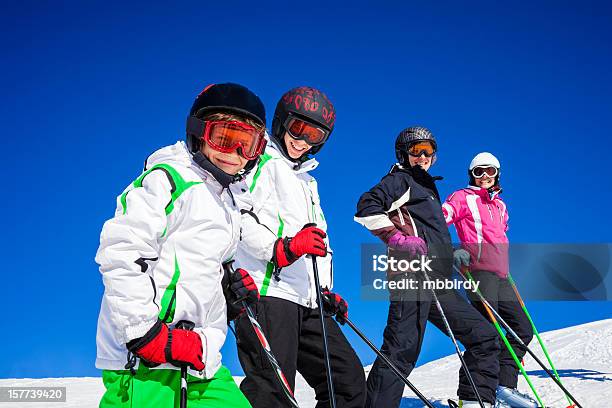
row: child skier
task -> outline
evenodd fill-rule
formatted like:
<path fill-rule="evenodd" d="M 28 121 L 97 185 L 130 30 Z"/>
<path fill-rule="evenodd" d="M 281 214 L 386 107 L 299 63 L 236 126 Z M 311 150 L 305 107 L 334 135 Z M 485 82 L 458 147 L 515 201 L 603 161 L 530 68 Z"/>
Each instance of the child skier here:
<path fill-rule="evenodd" d="M 451 194 L 443 205 L 443 210 L 447 224 L 455 224 L 462 248 L 454 252 L 456 267 L 468 266 L 474 279 L 480 283 L 480 290 L 487 300 L 527 345 L 534 335 L 529 321 L 522 309 L 511 285 L 508 280 L 508 240 L 506 233 L 508 226 L 508 209 L 500 197 L 501 189 L 499 182 L 501 168 L 498 159 L 487 151 L 475 156 L 468 168 L 469 185 Z M 537 403 L 526 395 L 518 392 L 517 385 L 519 370 L 507 348 L 503 348 L 499 355 L 500 373 L 497 400 L 511 407 L 537 407 Z M 507 337 L 518 358 L 522 359 L 526 352 L 511 335 Z M 477 309 L 486 317 L 486 310 L 475 294 L 468 291 L 468 295 Z"/>
<path fill-rule="evenodd" d="M 227 328 L 226 305 L 222 287 L 222 263 L 233 257 L 239 240 L 240 215 L 228 187 L 254 166 L 265 145 L 265 112 L 263 104 L 255 94 L 241 85 L 227 83 L 207 86 L 196 99 L 188 117 L 186 143 L 180 142 L 156 151 L 146 160 L 144 171 L 118 198 L 115 216 L 103 225 L 97 257 L 105 288 L 98 322 L 96 367 L 102 369 L 106 390 L 99 407 L 179 407 L 182 367 L 188 367 L 188 407 L 250 407 L 248 401 L 239 390 L 227 368 L 222 367 L 220 349 L 225 340 Z M 245 271 L 239 271 L 239 279 L 232 279 L 231 288 L 243 293 L 253 284 Z M 178 322 L 186 323 L 183 329 Z"/>
<path fill-rule="evenodd" d="M 329 396 L 324 362 L 322 331 L 316 300 L 316 290 L 313 274 L 312 256 L 316 257 L 322 287 L 325 289 L 324 306 L 328 315 L 325 319 L 337 407 L 363 407 L 365 393 L 365 378 L 363 368 L 356 354 L 331 316 L 335 315 L 340 320 L 347 315 L 347 304 L 340 296 L 329 292 L 332 285 L 332 256 L 326 232 L 327 226 L 320 204 L 316 180 L 308 172 L 317 168 L 318 162 L 308 155 L 318 153 L 334 128 L 335 109 L 324 93 L 314 88 L 300 86 L 285 93 L 277 104 L 274 116 L 271 140 L 261 158 L 255 172 L 247 177 L 247 186 L 240 196 L 243 218 L 242 235 L 237 254 L 237 264 L 250 271 L 260 290 L 261 298 L 256 307 L 256 314 L 274 353 L 292 388 L 295 382 L 296 371 L 300 372 L 316 393 L 317 407 L 329 407 Z M 279 407 L 288 405 L 271 368 L 264 360 L 247 317 L 239 317 L 236 322 L 238 353 L 246 377 L 241 384 L 241 389 L 254 407 Z"/>
<path fill-rule="evenodd" d="M 389 256 L 428 256 L 433 271 L 427 274 L 432 278 L 449 278 L 452 271 L 452 252 L 451 239 L 443 215 L 439 196 L 435 182 L 440 177 L 432 177 L 428 172 L 436 157 L 437 143 L 432 133 L 424 127 L 410 127 L 400 132 L 394 145 L 398 162 L 378 184 L 362 195 L 358 203 L 355 220 L 367 228 L 388 246 Z M 499 348 L 496 332 L 480 314 L 454 290 L 436 292 L 453 332 L 466 348 L 464 359 L 473 378 L 479 394 L 487 407 L 495 401 L 495 388 L 497 384 L 499 366 L 496 358 Z M 381 351 L 409 375 L 419 356 L 427 319 L 446 334 L 441 314 L 432 302 L 431 290 L 424 288 L 421 281 L 418 290 L 392 293 L 386 327 L 384 331 Z M 381 359 L 377 358 L 367 379 L 367 398 L 366 407 L 378 407 L 385 408 L 398 407 L 404 390 L 404 384 L 384 363 Z M 458 396 L 462 407 L 479 407 L 476 396 L 462 367 L 459 374 Z M 416 279 L 422 278 L 419 274 L 410 277 Z"/>

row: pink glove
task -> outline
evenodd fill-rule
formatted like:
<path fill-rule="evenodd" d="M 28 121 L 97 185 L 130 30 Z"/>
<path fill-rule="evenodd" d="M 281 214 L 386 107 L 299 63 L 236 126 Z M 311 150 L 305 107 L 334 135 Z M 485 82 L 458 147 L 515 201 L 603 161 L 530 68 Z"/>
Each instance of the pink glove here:
<path fill-rule="evenodd" d="M 398 231 L 389 238 L 387 245 L 391 248 L 409 253 L 412 256 L 427 255 L 427 245 L 424 240 L 419 237 L 411 236 L 405 234 L 399 231 Z"/>

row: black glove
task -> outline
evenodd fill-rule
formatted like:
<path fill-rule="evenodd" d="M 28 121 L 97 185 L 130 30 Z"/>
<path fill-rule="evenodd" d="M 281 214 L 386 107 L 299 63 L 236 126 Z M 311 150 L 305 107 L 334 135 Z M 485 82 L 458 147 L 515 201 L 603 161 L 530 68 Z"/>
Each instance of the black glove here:
<path fill-rule="evenodd" d="M 344 324 L 346 319 L 348 318 L 348 303 L 339 295 L 329 291 L 328 289 L 324 289 L 322 293 L 322 297 L 324 305 L 324 311 L 336 317 L 336 319 L 340 324 Z"/>
<path fill-rule="evenodd" d="M 222 285 L 227 307 L 228 321 L 234 320 L 243 312 L 242 301 L 246 301 L 250 305 L 256 303 L 260 297 L 258 289 L 254 281 L 247 271 L 241 268 L 236 269 L 233 273 L 230 273 L 229 268 L 225 268 L 224 276 L 222 281 Z"/>

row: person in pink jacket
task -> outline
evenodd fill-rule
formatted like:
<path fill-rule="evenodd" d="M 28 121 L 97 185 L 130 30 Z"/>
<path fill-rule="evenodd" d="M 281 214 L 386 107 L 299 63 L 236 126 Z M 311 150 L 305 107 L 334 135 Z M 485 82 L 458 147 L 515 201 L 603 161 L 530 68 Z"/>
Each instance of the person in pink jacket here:
<path fill-rule="evenodd" d="M 526 344 L 530 342 L 533 336 L 532 328 L 507 278 L 509 269 L 507 232 L 509 216 L 507 207 L 500 196 L 502 190 L 499 184 L 501 166 L 497 158 L 490 153 L 485 152 L 477 154 L 470 164 L 468 172 L 470 181 L 467 187 L 456 191 L 450 195 L 442 206 L 447 225 L 454 224 L 462 247 L 454 252 L 454 262 L 456 267 L 468 266 L 474 279 L 480 283 L 479 289 L 487 300 L 499 313 Z M 499 354 L 500 373 L 496 399 L 510 407 L 537 407 L 536 403 L 526 395 L 518 392 L 517 387 L 519 370 L 508 350 L 504 347 Z M 482 303 L 477 301 L 476 294 L 466 291 L 473 305 L 486 317 L 488 316 Z M 510 336 L 509 341 L 518 357 L 522 359 L 526 351 Z"/>

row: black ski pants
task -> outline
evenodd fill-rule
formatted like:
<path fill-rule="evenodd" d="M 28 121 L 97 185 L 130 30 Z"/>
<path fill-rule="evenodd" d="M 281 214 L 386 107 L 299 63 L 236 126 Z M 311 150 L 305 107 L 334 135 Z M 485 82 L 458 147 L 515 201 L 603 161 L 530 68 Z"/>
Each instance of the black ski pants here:
<path fill-rule="evenodd" d="M 294 390 L 296 370 L 300 373 L 315 392 L 317 403 L 316 407 L 329 407 L 329 397 L 324 359 L 321 325 L 318 310 L 304 307 L 283 299 L 265 296 L 261 298 L 254 308 L 257 318 L 270 344 L 272 351 L 279 363 L 290 385 Z M 239 359 L 246 376 L 240 387 L 254 408 L 286 407 L 290 406 L 278 383 L 272 367 L 263 352 L 247 316 L 241 315 L 236 322 L 236 333 Z M 362 364 L 337 324 L 330 316 L 325 319 L 334 388 L 338 408 L 362 408 L 365 400 L 365 377 Z"/>
<path fill-rule="evenodd" d="M 521 339 L 527 346 L 533 338 L 533 330 L 531 324 L 522 308 L 516 295 L 508 279 L 503 279 L 499 277 L 494 273 L 487 271 L 473 271 L 472 276 L 476 281 L 481 282 L 479 288 L 484 297 Z M 517 388 L 519 369 L 507 348 L 503 344 L 499 356 L 500 373 L 499 378 L 499 385 L 511 388 Z M 508 334 L 506 337 L 514 350 L 518 358 L 522 360 L 526 352 L 519 344 L 512 335 Z M 488 319 L 488 315 L 484 306 L 478 299 L 477 295 L 468 291 L 468 295 L 473 305 Z"/>
<path fill-rule="evenodd" d="M 499 352 L 499 344 L 496 331 L 482 315 L 455 291 L 436 291 L 444 312 L 455 336 L 466 348 L 463 356 L 481 397 L 486 402 L 494 403 L 499 371 L 497 356 Z M 383 335 L 383 344 L 381 351 L 387 356 L 407 375 L 412 371 L 419 355 L 426 326 L 428 320 L 444 333 L 447 334 L 442 318 L 432 298 L 431 291 L 421 287 L 416 294 L 412 293 L 409 300 L 401 300 L 401 296 L 392 295 L 393 299 L 390 303 L 386 328 Z M 399 406 L 405 385 L 385 364 L 381 359 L 377 358 L 367 379 L 367 396 L 366 407 L 391 408 Z M 462 366 L 459 373 L 458 397 L 463 400 L 476 400 L 476 396 L 465 374 Z"/>

